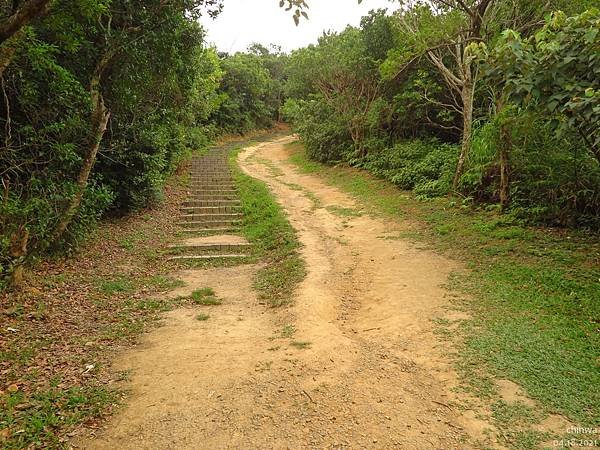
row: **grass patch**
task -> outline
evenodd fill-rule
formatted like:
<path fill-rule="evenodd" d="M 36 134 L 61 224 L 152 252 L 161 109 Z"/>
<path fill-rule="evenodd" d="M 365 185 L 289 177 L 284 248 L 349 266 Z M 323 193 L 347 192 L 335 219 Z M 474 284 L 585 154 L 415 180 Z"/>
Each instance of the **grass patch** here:
<path fill-rule="evenodd" d="M 103 280 L 98 283 L 98 288 L 99 292 L 106 296 L 110 296 L 119 293 L 129 293 L 134 291 L 135 287 L 132 281 L 124 276 L 121 276 L 116 278 L 108 280 Z"/>
<path fill-rule="evenodd" d="M 321 200 L 311 191 L 295 183 L 283 182 L 284 185 L 295 191 L 299 191 L 303 193 L 312 203 L 312 210 L 316 210 L 322 206 Z"/>
<path fill-rule="evenodd" d="M 558 412 L 581 426 L 592 426 L 600 422 L 600 319 L 600 241 L 597 236 L 571 230 L 550 230 L 524 226 L 510 217 L 493 212 L 466 207 L 446 198 L 422 201 L 363 171 L 346 167 L 331 167 L 307 160 L 301 145 L 291 144 L 292 160 L 302 172 L 317 173 L 329 183 L 351 194 L 360 201 L 369 213 L 394 217 L 409 217 L 415 230 L 410 232 L 411 239 L 427 242 L 430 246 L 464 262 L 470 271 L 452 276 L 450 287 L 472 299 L 461 301 L 460 306 L 468 309 L 473 318 L 459 327 L 463 340 L 455 342 L 459 348 L 457 366 L 473 391 L 483 397 L 493 398 L 495 394 L 493 384 L 494 377 L 509 379 L 519 384 L 529 396 L 539 402 L 544 412 Z M 529 430 L 519 430 L 510 439 L 510 446 L 523 448 L 543 438 L 539 433 Z M 495 416 L 500 419 L 501 415 L 498 409 Z"/>
<path fill-rule="evenodd" d="M 205 314 L 201 313 L 196 316 L 196 320 L 201 321 L 206 321 L 211 317 L 207 314 Z"/>
<path fill-rule="evenodd" d="M 206 287 L 208 288 L 203 288 L 193 291 L 190 297 L 192 301 L 196 304 L 206 306 L 212 306 L 221 305 L 222 301 L 218 298 L 217 298 L 213 289 Z"/>
<path fill-rule="evenodd" d="M 291 344 L 290 345 L 298 349 L 307 349 L 311 347 L 312 345 L 312 343 L 307 341 L 293 341 L 289 343 Z"/>
<path fill-rule="evenodd" d="M 328 211 L 335 215 L 342 217 L 358 217 L 362 216 L 362 212 L 355 210 L 357 209 L 343 207 L 336 205 L 331 205 L 326 207 L 327 211 Z"/>
<path fill-rule="evenodd" d="M 185 282 L 168 276 L 162 275 L 155 275 L 149 279 L 148 284 L 154 288 L 160 291 L 169 291 L 181 287 L 185 286 Z"/>
<path fill-rule="evenodd" d="M 230 162 L 235 180 L 237 185 L 244 215 L 242 226 L 243 235 L 252 243 L 255 256 L 268 262 L 266 267 L 257 272 L 254 285 L 258 292 L 259 299 L 274 307 L 284 305 L 290 302 L 296 285 L 305 277 L 305 264 L 298 251 L 300 244 L 293 229 L 279 204 L 264 183 L 246 175 L 240 170 L 235 161 L 238 153 L 244 148 L 239 146 L 230 156 Z"/>
<path fill-rule="evenodd" d="M 66 429 L 82 422 L 89 418 L 97 417 L 110 405 L 117 401 L 117 392 L 97 386 L 92 387 L 74 388 L 64 390 L 54 387 L 28 395 L 19 391 L 6 394 L 0 398 L 0 430 L 5 430 L 4 443 L 0 436 L 0 443 L 4 449 L 38 448 L 66 448 L 60 431 Z"/>
<path fill-rule="evenodd" d="M 284 326 L 281 332 L 281 336 L 284 338 L 290 338 L 295 334 L 296 330 L 295 326 L 291 324 L 287 324 L 289 325 Z"/>

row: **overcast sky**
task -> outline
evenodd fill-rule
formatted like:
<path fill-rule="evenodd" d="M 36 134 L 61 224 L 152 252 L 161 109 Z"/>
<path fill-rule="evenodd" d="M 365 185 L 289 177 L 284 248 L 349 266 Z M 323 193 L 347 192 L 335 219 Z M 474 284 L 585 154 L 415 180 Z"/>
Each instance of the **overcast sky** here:
<path fill-rule="evenodd" d="M 286 52 L 315 42 L 324 30 L 342 31 L 347 25 L 359 25 L 361 17 L 367 14 L 369 10 L 394 6 L 387 0 L 363 0 L 362 4 L 358 6 L 358 0 L 306 0 L 311 8 L 307 11 L 311 20 L 302 20 L 298 28 L 294 25 L 291 12 L 286 12 L 278 6 L 279 0 L 225 0 L 223 13 L 214 20 L 207 17 L 202 20 L 204 26 L 208 32 L 208 42 L 216 45 L 219 50 L 228 52 L 243 51 L 253 42 L 257 42 L 267 46 L 272 43 L 280 45 Z"/>

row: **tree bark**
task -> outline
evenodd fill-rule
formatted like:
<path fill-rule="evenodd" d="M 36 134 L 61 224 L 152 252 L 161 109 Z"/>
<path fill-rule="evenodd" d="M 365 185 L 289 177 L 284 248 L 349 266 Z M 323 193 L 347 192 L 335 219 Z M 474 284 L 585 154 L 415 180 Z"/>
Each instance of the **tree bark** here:
<path fill-rule="evenodd" d="M 11 260 L 15 262 L 15 264 L 12 269 L 9 282 L 12 288 L 19 288 L 23 282 L 24 268 L 23 260 L 27 254 L 27 248 L 29 240 L 29 231 L 22 226 L 16 232 L 11 235 L 9 253 Z"/>
<path fill-rule="evenodd" d="M 35 19 L 47 14 L 52 0 L 28 0 L 14 12 L 11 16 L 0 22 L 0 45 L 22 29 L 26 25 Z"/>
<path fill-rule="evenodd" d="M 470 79 L 468 79 L 463 82 L 461 93 L 461 98 L 463 105 L 463 125 L 461 149 L 453 182 L 453 189 L 456 190 L 458 186 L 460 179 L 463 174 L 466 161 L 469 155 L 471 149 L 472 141 L 473 112 L 474 92 L 474 82 Z M 470 71 L 470 68 L 466 69 Z"/>
<path fill-rule="evenodd" d="M 103 73 L 112 59 L 113 53 L 106 53 L 101 59 L 97 65 L 90 83 L 90 95 L 92 102 L 91 124 L 92 126 L 86 154 L 81 168 L 77 178 L 77 190 L 75 194 L 72 198 L 58 223 L 54 233 L 53 240 L 56 241 L 60 239 L 72 221 L 80 206 L 86 189 L 91 171 L 96 160 L 96 157 L 110 117 L 110 113 L 105 105 L 103 96 L 101 90 L 101 81 Z"/>
<path fill-rule="evenodd" d="M 512 138 L 508 123 L 504 123 L 501 125 L 500 136 L 501 141 L 499 148 L 500 172 L 500 183 L 499 190 L 500 204 L 503 211 L 509 206 L 510 198 L 510 156 L 512 149 Z"/>
<path fill-rule="evenodd" d="M 2 77 L 5 71 L 12 61 L 13 60 L 19 45 L 19 41 L 23 35 L 23 31 L 17 31 L 10 39 L 0 46 L 0 77 Z"/>

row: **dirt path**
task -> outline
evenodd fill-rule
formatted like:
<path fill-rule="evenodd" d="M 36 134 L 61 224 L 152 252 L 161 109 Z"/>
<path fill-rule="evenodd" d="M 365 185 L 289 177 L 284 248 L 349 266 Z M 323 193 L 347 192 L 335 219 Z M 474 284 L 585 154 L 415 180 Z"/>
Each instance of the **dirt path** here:
<path fill-rule="evenodd" d="M 309 274 L 299 287 L 293 307 L 273 311 L 259 304 L 251 288 L 254 266 L 188 271 L 180 275 L 189 284 L 174 295 L 188 294 L 199 287 L 212 286 L 225 303 L 207 310 L 212 318 L 205 322 L 196 321 L 197 309 L 178 310 L 168 314 L 165 326 L 146 336 L 140 347 L 119 357 L 114 369 L 131 371 L 131 395 L 127 405 L 95 439 L 79 443 L 80 447 L 102 449 L 225 449 L 378 448 L 427 449 L 480 448 L 487 424 L 475 419 L 475 413 L 456 407 L 457 378 L 446 356 L 448 351 L 434 333 L 432 319 L 457 317 L 449 308 L 442 285 L 456 265 L 451 261 L 396 238 L 402 226 L 355 213 L 357 206 L 349 197 L 312 176 L 298 174 L 287 162 L 286 144 L 292 140 L 288 137 L 251 147 L 240 155 L 240 164 L 247 173 L 268 183 L 285 209 L 304 246 L 302 250 Z"/>

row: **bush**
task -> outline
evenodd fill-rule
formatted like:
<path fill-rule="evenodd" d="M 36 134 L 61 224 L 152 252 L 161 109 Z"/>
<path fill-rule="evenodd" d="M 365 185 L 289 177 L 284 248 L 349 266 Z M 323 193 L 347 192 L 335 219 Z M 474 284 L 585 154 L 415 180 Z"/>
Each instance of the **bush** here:
<path fill-rule="evenodd" d="M 311 159 L 326 163 L 345 161 L 352 157 L 353 153 L 352 141 L 346 126 L 328 105 L 322 101 L 313 98 L 309 100 L 288 100 L 283 108 L 284 117 L 292 121 L 294 130 L 301 136 L 306 147 L 307 153 Z"/>
<path fill-rule="evenodd" d="M 538 114 L 521 112 L 510 117 L 491 121 L 480 127 L 475 133 L 472 152 L 469 161 L 469 168 L 461 179 L 461 190 L 480 202 L 497 202 L 499 185 L 498 148 L 500 144 L 500 129 L 499 120 L 507 120 L 510 126 L 513 147 L 510 153 L 510 211 L 519 218 L 529 221 L 561 226 L 582 226 L 596 229 L 600 227 L 600 167 L 589 152 L 585 149 L 577 136 L 563 133 L 558 134 L 549 122 Z"/>
<path fill-rule="evenodd" d="M 459 149 L 455 145 L 445 144 L 433 139 L 431 140 L 415 140 L 398 143 L 394 146 L 377 152 L 370 152 L 361 166 L 374 174 L 391 182 L 403 189 L 412 190 L 420 197 L 433 197 L 445 195 L 449 192 Z"/>

